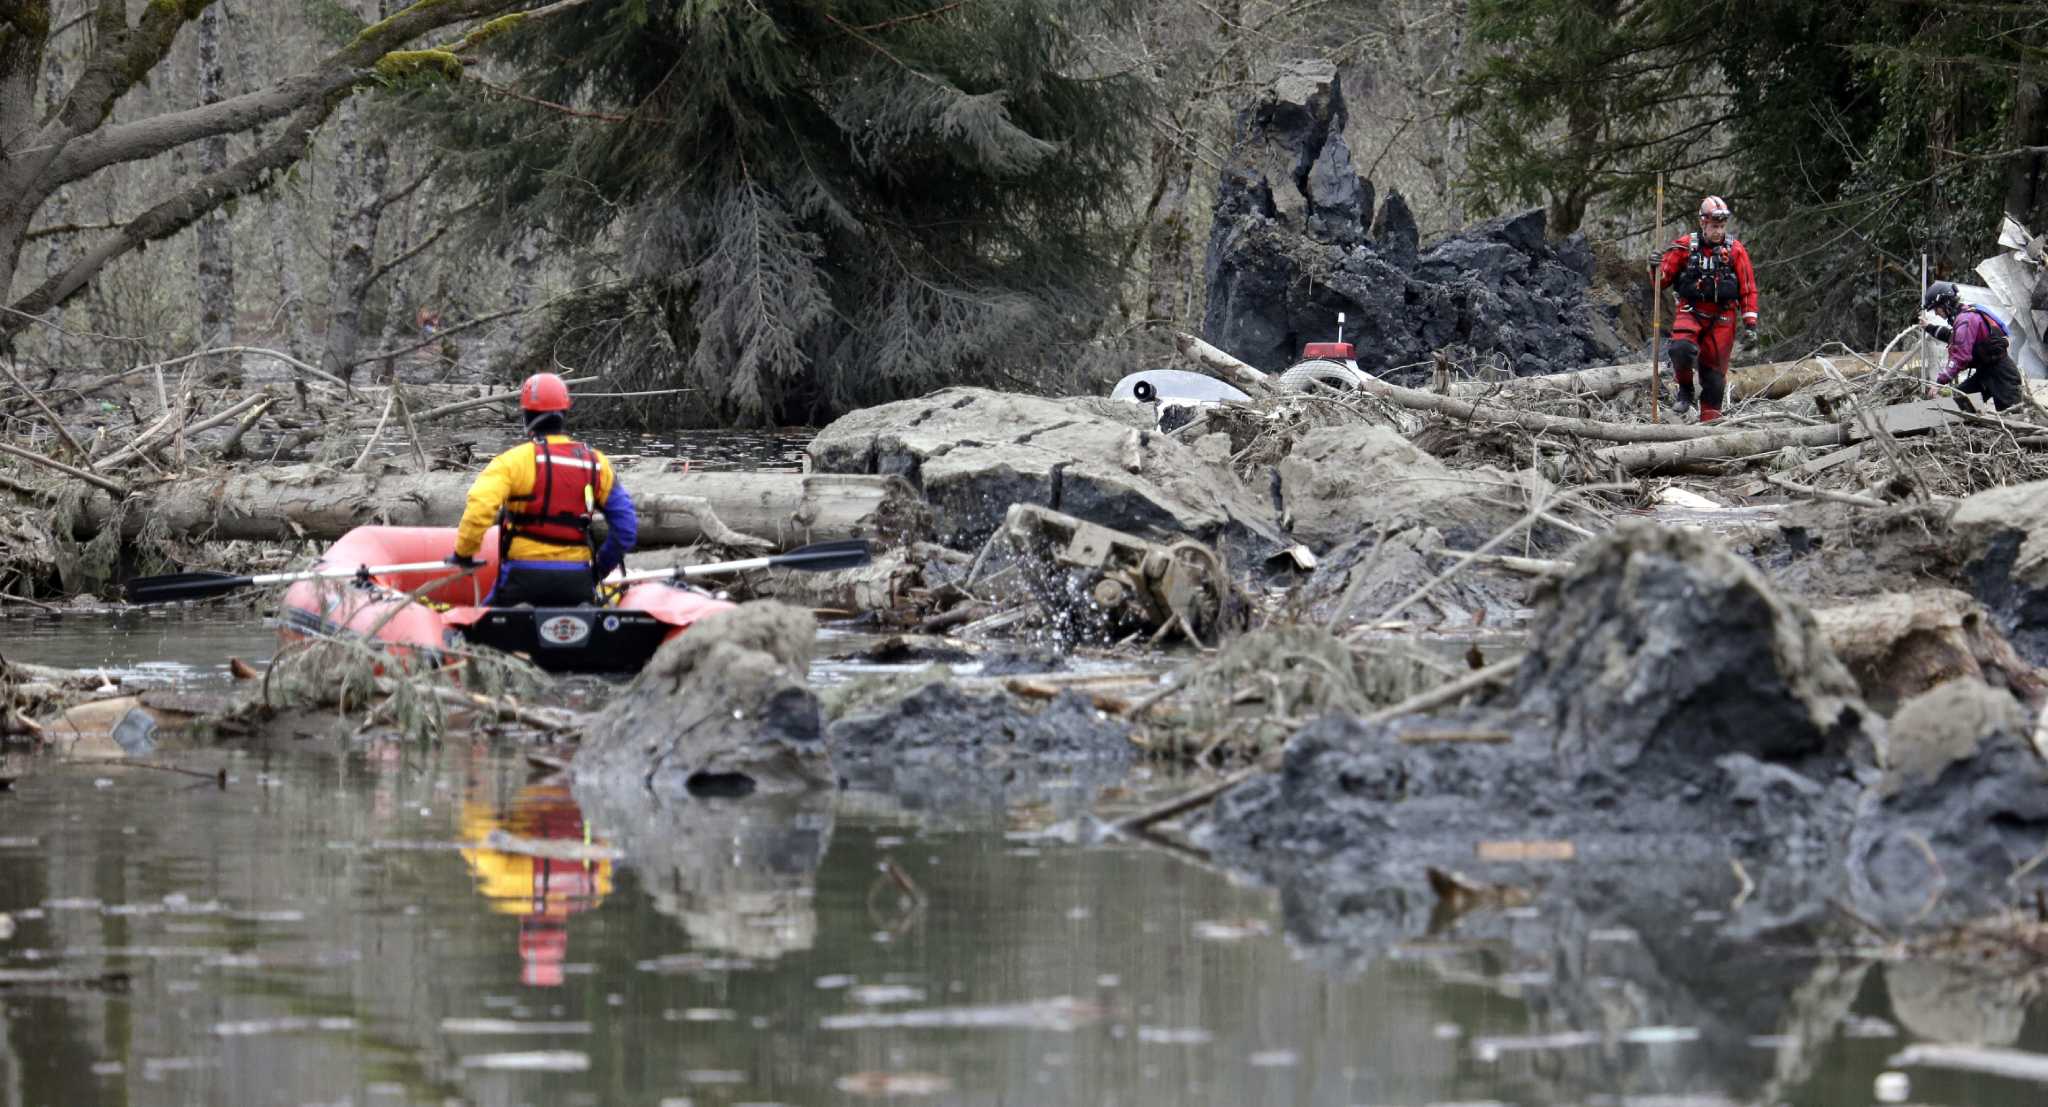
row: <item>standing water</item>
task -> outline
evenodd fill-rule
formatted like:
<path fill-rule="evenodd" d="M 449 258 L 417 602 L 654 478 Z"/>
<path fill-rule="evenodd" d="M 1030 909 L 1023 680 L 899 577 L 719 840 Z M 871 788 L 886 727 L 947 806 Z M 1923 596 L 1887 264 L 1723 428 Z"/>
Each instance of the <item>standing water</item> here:
<path fill-rule="evenodd" d="M 2035 979 L 1979 976 L 1945 963 L 1857 961 L 1764 944 L 1731 966 L 1685 956 L 1672 937 L 1717 916 L 1694 902 L 1599 927 L 1536 900 L 1391 934 L 1365 951 L 1318 944 L 1332 920 L 1181 854 L 1085 832 L 1094 786 L 1042 789 L 964 810 L 932 809 L 924 797 L 843 791 L 796 800 L 706 801 L 670 812 L 661 836 L 626 842 L 514 749 L 479 740 L 422 746 L 375 739 L 342 744 L 278 734 L 167 747 L 151 759 L 185 774 L 40 754 L 0 762 L 0 1104 L 817 1104 L 883 1101 L 959 1104 L 1571 1104 L 1656 1107 L 1773 1103 L 1834 1107 L 1882 1102 L 2007 1107 L 2044 1101 L 2048 1016 Z M 226 684 L 226 657 L 267 658 L 272 634 L 246 610 L 0 620 L 7 657 L 205 689 Z M 1920 1042 L 1960 1043 L 2019 1067 L 2005 1077 L 1894 1060 Z M 1427 889 L 1386 888 L 1385 902 L 1427 901 Z M 544 848 L 507 853 L 504 834 Z"/>

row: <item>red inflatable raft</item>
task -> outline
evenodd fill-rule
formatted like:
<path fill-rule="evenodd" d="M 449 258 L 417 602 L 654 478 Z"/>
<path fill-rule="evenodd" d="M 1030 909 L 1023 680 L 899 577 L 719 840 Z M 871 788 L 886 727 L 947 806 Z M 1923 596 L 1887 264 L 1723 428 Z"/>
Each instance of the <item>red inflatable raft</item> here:
<path fill-rule="evenodd" d="M 735 606 L 699 590 L 658 580 L 626 585 L 611 604 L 545 608 L 480 606 L 497 576 L 497 532 L 487 532 L 479 555 L 485 567 L 465 576 L 452 569 L 404 572 L 347 581 L 298 581 L 286 591 L 282 604 L 279 635 L 286 638 L 369 636 L 391 648 L 437 662 L 445 649 L 479 645 L 525 655 L 546 671 L 630 673 L 638 671 L 663 642 L 683 632 L 697 620 Z M 315 568 L 341 569 L 438 561 L 454 552 L 455 528 L 366 526 L 353 529 L 330 547 Z M 414 601 L 407 594 L 446 575 Z"/>

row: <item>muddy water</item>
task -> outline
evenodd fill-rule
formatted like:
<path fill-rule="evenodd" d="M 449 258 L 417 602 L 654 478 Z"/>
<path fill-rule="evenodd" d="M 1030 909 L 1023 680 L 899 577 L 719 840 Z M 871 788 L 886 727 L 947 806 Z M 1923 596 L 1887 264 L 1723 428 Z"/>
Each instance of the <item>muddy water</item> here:
<path fill-rule="evenodd" d="M 480 744 L 331 746 L 283 739 L 174 750 L 159 758 L 230 782 L 107 766 L 14 760 L 0 812 L 0 960 L 0 1105 L 103 1103 L 825 1104 L 879 1100 L 976 1104 L 1589 1104 L 1872 1104 L 1877 1079 L 1926 1013 L 1894 1011 L 1889 976 L 1914 968 L 1870 966 L 1848 1008 L 1818 1027 L 1743 1014 L 1754 982 L 1731 979 L 1715 1026 L 1645 1025 L 1621 1015 L 1656 1003 L 1630 991 L 1675 974 L 1628 956 L 1580 957 L 1573 948 L 1632 949 L 1630 934 L 1547 933 L 1541 905 L 1515 913 L 1531 943 L 1415 933 L 1369 963 L 1340 965 L 1288 941 L 1285 904 L 1188 859 L 1126 844 L 1076 844 L 1061 816 L 1090 797 L 1055 791 L 1002 813 L 912 812 L 894 798 L 848 793 L 793 805 L 710 806 L 680 815 L 672 841 L 614 843 L 560 785 L 535 776 L 517 753 Z M 0 625 L 11 653 L 211 684 L 221 649 L 262 657 L 262 639 L 218 616 Z M 2048 1055 L 2048 1010 L 2009 989 L 1949 997 L 1961 1024 L 2008 1047 Z M 2006 1107 L 2042 1102 L 2043 1085 L 1915 1068 L 1905 1070 L 1912 1103 Z M 475 847 L 494 830 L 553 840 L 570 853 L 550 861 Z M 1812 959 L 1785 952 L 1785 991 L 1814 978 Z M 1613 998 L 1608 1010 L 1556 998 L 1572 988 Z"/>

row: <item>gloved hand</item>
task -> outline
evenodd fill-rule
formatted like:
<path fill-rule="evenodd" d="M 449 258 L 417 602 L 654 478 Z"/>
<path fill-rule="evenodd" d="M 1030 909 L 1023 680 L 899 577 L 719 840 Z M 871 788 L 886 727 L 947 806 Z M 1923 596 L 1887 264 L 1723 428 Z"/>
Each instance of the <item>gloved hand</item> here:
<path fill-rule="evenodd" d="M 467 570 L 476 570 L 482 568 L 484 563 L 476 557 L 454 553 L 444 560 L 446 564 Z"/>
<path fill-rule="evenodd" d="M 1758 345 L 1758 331 L 1755 323 L 1745 323 L 1740 340 L 1745 350 L 1754 351 Z"/>
<path fill-rule="evenodd" d="M 1929 337 L 1945 343 L 1953 337 L 1953 330 L 1951 326 L 1945 323 L 1923 324 L 1923 330 Z"/>

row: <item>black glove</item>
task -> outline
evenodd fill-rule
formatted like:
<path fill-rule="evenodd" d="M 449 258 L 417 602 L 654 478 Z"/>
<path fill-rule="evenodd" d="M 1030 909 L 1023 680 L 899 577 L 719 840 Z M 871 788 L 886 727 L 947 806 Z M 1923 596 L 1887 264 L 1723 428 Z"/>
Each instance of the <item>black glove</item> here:
<path fill-rule="evenodd" d="M 476 570 L 482 568 L 484 564 L 481 560 L 471 556 L 454 553 L 445 559 L 446 564 L 468 570 Z"/>
<path fill-rule="evenodd" d="M 1930 337 L 1945 343 L 1952 339 L 1953 331 L 1952 326 L 1945 324 L 1933 324 L 1923 324 L 1923 331 Z"/>
<path fill-rule="evenodd" d="M 1745 324 L 1741 337 L 1742 344 L 1746 350 L 1755 350 L 1758 344 L 1758 331 L 1755 324 Z"/>

